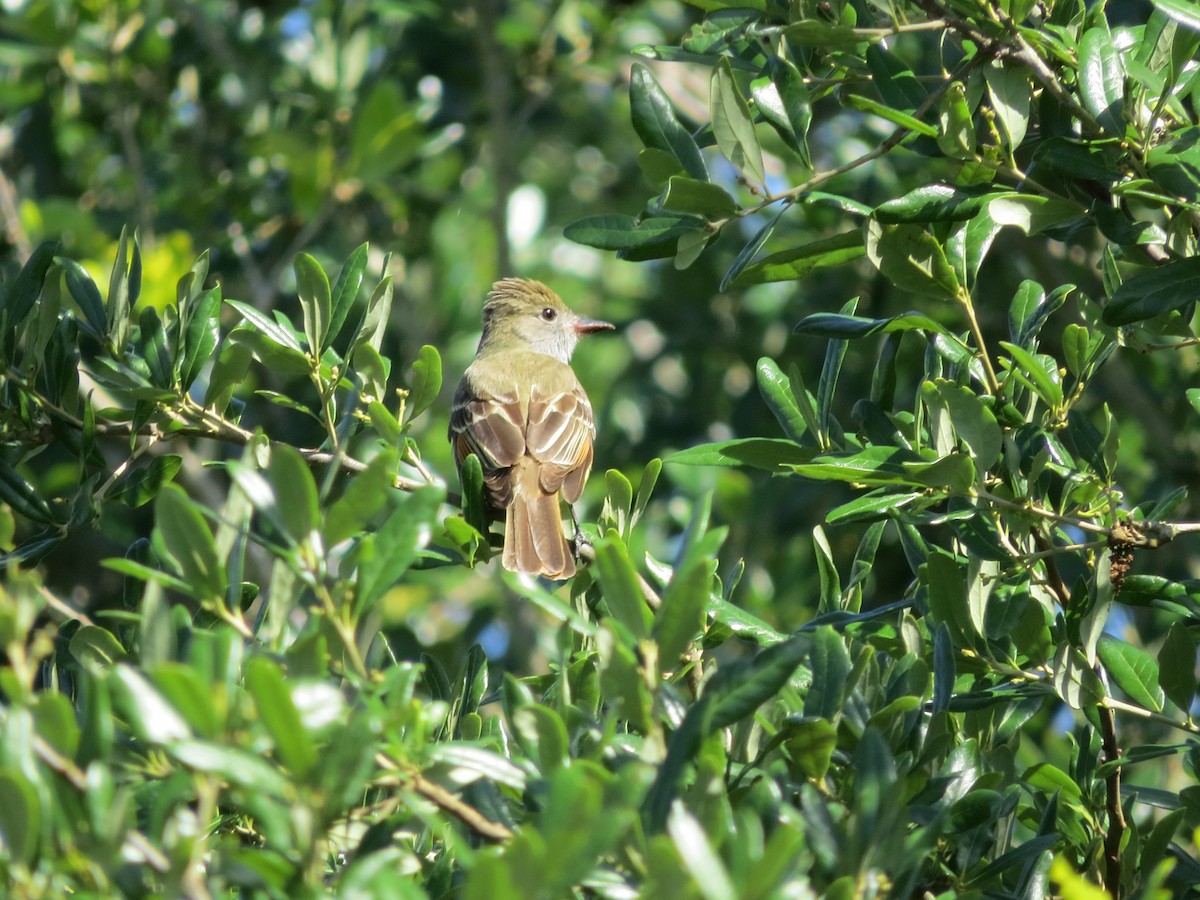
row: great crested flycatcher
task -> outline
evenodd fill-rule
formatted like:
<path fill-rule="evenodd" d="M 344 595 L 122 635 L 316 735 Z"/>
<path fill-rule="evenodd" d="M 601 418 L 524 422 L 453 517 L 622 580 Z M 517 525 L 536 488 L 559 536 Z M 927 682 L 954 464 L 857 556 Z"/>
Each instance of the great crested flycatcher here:
<path fill-rule="evenodd" d="M 502 564 L 508 570 L 556 579 L 569 578 L 576 570 L 573 552 L 564 535 L 559 494 L 571 504 L 579 498 L 592 466 L 595 429 L 592 407 L 569 362 L 580 335 L 614 328 L 613 324 L 577 316 L 545 283 L 508 277 L 493 284 L 483 309 L 483 330 L 476 357 L 466 371 L 454 397 L 449 432 L 458 466 L 473 452 L 481 463 L 490 504 L 506 512 Z"/>

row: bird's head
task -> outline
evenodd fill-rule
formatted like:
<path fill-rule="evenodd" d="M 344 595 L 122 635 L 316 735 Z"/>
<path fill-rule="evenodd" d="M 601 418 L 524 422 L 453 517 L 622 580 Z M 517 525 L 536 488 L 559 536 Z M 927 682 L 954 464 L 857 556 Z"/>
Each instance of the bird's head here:
<path fill-rule="evenodd" d="M 557 294 L 542 282 L 517 278 L 506 278 L 495 283 L 489 293 L 483 312 L 483 334 L 479 348 L 481 352 L 516 349 L 526 349 L 552 357 L 564 363 L 569 362 L 580 336 L 597 331 L 614 329 L 610 323 L 583 317 L 569 309 Z"/>

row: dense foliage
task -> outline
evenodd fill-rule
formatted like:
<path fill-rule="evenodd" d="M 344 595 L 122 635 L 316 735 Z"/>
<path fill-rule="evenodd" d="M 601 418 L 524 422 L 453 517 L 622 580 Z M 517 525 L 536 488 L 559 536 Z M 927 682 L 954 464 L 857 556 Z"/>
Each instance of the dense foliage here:
<path fill-rule="evenodd" d="M 1157 0 L 1151 10 L 1070 0 L 636 4 L 474 2 L 446 17 L 438 4 L 18 3 L 0 19 L 1 98 L 16 113 L 0 135 L 5 280 L 0 298 L 0 649 L 0 881 L 10 895 L 548 897 L 1177 896 L 1200 884 L 1196 638 L 1200 607 L 1188 489 L 1197 478 L 1194 306 L 1198 297 L 1200 10 L 1187 0 Z M 456 483 L 444 437 L 449 379 L 469 360 L 486 283 L 514 268 L 623 323 L 624 337 L 588 339 L 577 366 L 598 407 L 598 467 L 582 505 L 586 566 L 564 587 L 499 572 L 476 468 Z"/>

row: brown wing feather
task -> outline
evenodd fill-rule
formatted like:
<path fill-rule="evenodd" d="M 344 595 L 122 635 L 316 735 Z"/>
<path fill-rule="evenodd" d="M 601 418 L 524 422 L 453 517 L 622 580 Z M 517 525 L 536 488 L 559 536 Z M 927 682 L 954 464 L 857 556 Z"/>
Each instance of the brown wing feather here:
<path fill-rule="evenodd" d="M 540 484 L 549 493 L 563 492 L 569 503 L 578 499 L 592 462 L 592 447 L 595 431 L 592 408 L 582 388 L 576 382 L 572 390 L 544 397 L 535 389 L 531 394 L 525 438 L 527 454 L 540 463 Z"/>

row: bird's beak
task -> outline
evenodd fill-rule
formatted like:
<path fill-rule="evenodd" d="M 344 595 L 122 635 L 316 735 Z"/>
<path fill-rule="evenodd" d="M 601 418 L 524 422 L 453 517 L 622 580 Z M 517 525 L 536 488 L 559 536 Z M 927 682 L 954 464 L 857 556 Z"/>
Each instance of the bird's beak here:
<path fill-rule="evenodd" d="M 616 326 L 611 323 L 603 321 L 581 317 L 577 317 L 572 326 L 572 330 L 578 335 L 583 335 L 608 330 L 614 330 Z"/>

